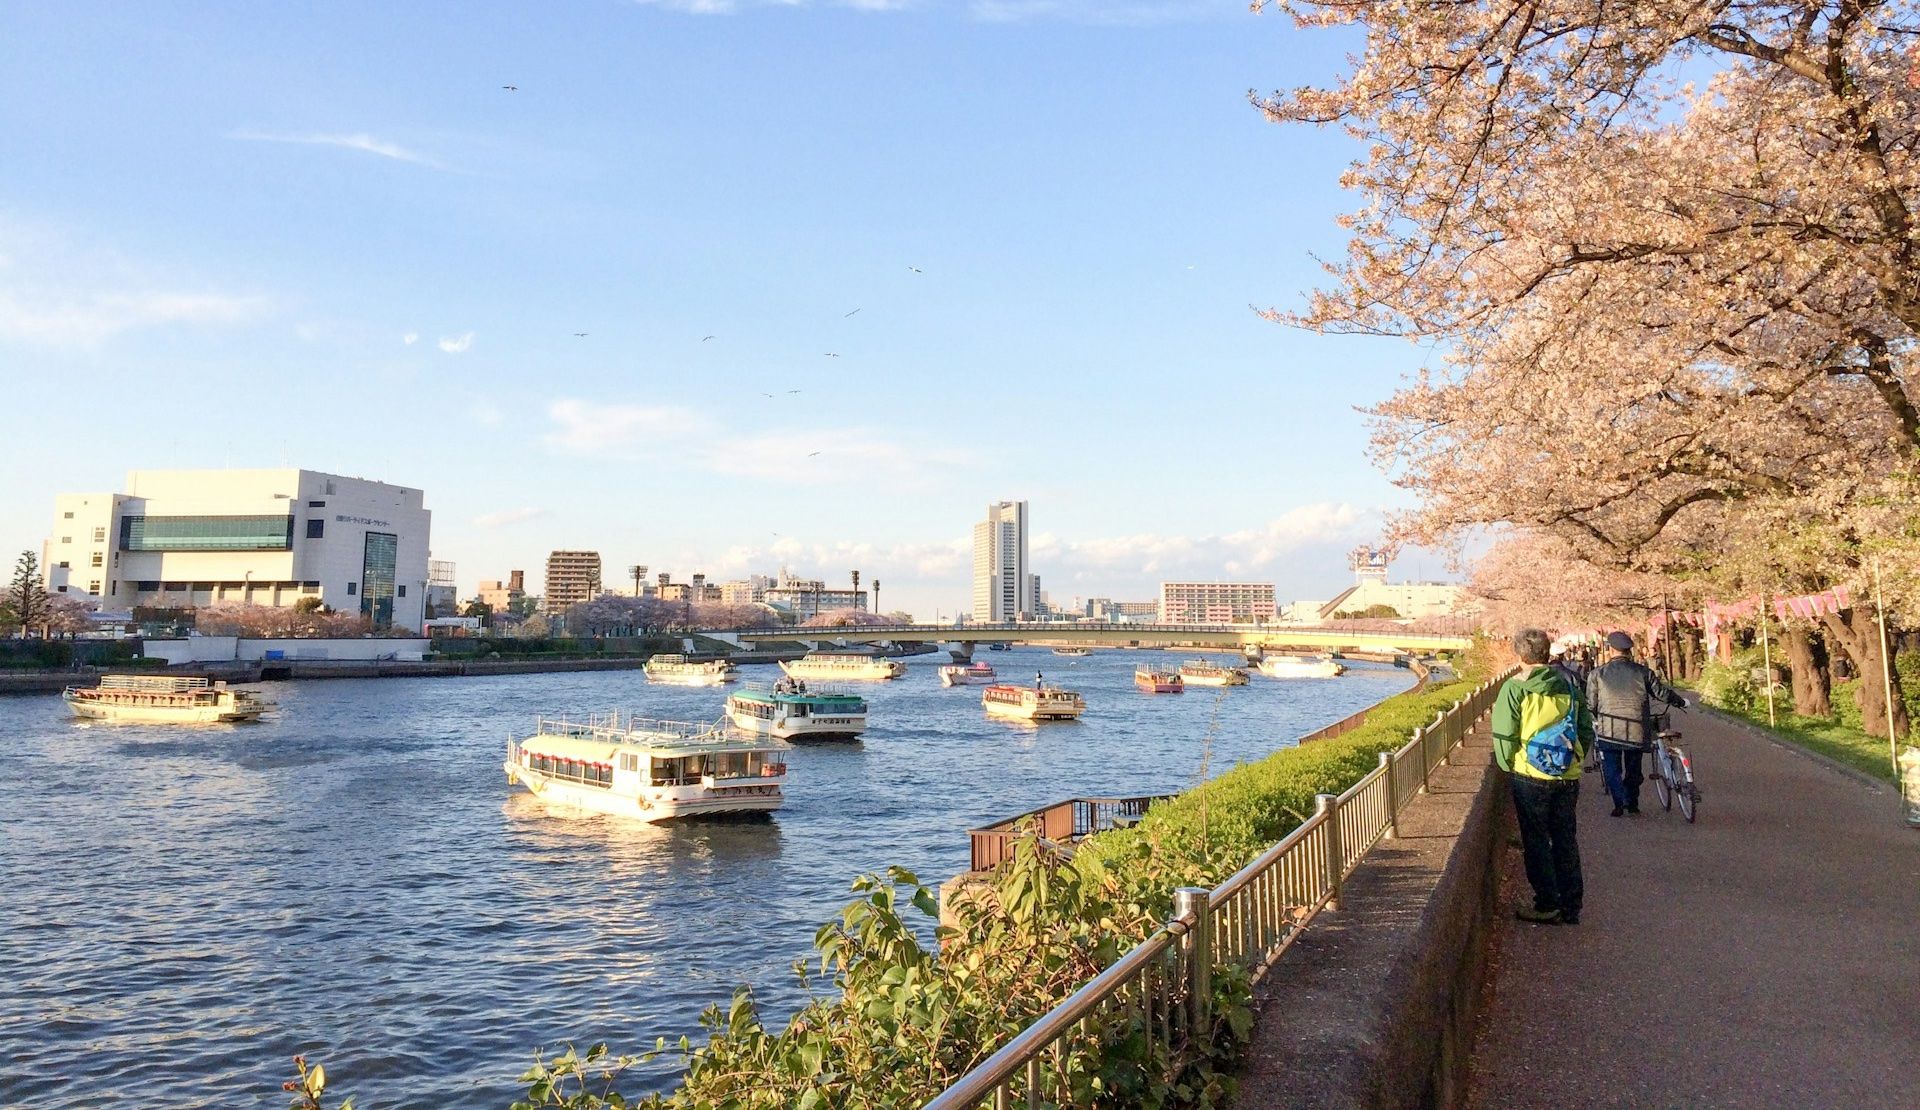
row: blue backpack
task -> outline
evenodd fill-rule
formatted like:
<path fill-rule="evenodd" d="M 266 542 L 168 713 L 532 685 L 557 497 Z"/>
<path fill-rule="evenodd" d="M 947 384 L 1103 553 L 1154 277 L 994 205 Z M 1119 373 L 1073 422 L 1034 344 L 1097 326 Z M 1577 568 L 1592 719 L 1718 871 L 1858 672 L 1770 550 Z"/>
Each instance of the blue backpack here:
<path fill-rule="evenodd" d="M 1569 708 L 1562 718 L 1538 732 L 1524 743 L 1527 763 L 1536 770 L 1550 777 L 1561 777 L 1578 759 L 1578 724 L 1579 694 L 1571 692 Z"/>

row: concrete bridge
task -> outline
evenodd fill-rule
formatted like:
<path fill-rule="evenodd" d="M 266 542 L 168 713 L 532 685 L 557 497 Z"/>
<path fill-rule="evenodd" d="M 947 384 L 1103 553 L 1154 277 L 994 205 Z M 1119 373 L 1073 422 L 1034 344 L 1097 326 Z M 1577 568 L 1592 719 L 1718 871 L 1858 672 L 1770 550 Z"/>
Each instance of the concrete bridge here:
<path fill-rule="evenodd" d="M 1008 623 L 959 626 L 935 625 L 904 625 L 822 629 L 780 628 L 701 633 L 710 637 L 749 647 L 769 642 L 806 643 L 824 647 L 890 643 L 934 643 L 946 646 L 957 657 L 970 657 L 977 644 L 1015 641 L 1042 646 L 1097 646 L 1122 647 L 1197 646 L 1244 651 L 1331 651 L 1382 654 L 1422 654 L 1466 649 L 1470 642 L 1467 636 L 1411 632 L 1406 630 L 1359 630 L 1320 626 L 1260 625 L 1173 625 L 1066 623 Z"/>

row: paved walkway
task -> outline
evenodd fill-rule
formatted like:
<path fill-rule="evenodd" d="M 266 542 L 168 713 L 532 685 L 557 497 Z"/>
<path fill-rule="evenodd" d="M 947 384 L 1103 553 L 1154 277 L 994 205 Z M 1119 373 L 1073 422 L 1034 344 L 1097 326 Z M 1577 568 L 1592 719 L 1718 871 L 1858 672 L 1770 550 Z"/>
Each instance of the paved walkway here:
<path fill-rule="evenodd" d="M 1702 713 L 1676 713 L 1705 796 L 1696 826 L 1660 809 L 1650 782 L 1643 790 L 1641 816 L 1612 819 L 1599 773 L 1584 778 L 1578 817 L 1587 894 L 1580 926 L 1542 927 L 1507 921 L 1498 940 L 1493 997 L 1474 1056 L 1473 1106 L 1920 1107 L 1920 833 L 1899 825 L 1895 795 Z M 1516 848 L 1507 852 L 1509 904 L 1526 895 Z"/>

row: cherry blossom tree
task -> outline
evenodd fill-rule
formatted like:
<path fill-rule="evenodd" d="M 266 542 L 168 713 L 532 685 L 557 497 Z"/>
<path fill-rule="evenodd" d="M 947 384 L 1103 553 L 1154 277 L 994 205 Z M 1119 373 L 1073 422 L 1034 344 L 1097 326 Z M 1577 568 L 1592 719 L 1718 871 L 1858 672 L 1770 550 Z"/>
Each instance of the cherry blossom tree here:
<path fill-rule="evenodd" d="M 841 608 L 821 612 L 801 623 L 800 628 L 870 627 L 885 626 L 895 623 L 892 618 L 861 609 Z"/>
<path fill-rule="evenodd" d="M 1434 345 L 1436 363 L 1375 410 L 1375 455 L 1420 502 L 1394 524 L 1396 539 L 1438 542 L 1485 524 L 1510 523 L 1556 536 L 1577 559 L 1624 571 L 1724 580 L 1752 578 L 1729 537 L 1763 537 L 1786 550 L 1764 574 L 1783 589 L 1797 582 L 1862 584 L 1880 543 L 1878 492 L 1920 453 L 1920 382 L 1913 359 L 1920 322 L 1920 169 L 1915 159 L 1920 93 L 1912 79 L 1912 4 L 1789 2 L 1611 5 L 1594 0 L 1272 0 L 1308 26 L 1359 24 L 1367 49 L 1338 83 L 1259 99 L 1272 119 L 1341 124 L 1370 144 L 1344 182 L 1363 193 L 1347 255 L 1306 309 L 1273 317 L 1327 331 L 1401 335 Z M 1859 610 L 1823 621 L 1823 630 L 1867 672 L 1877 672 L 1887 646 Z M 1868 727 L 1904 712 L 1861 684 Z M 1920 611 L 1920 596 L 1897 585 L 1893 602 Z"/>

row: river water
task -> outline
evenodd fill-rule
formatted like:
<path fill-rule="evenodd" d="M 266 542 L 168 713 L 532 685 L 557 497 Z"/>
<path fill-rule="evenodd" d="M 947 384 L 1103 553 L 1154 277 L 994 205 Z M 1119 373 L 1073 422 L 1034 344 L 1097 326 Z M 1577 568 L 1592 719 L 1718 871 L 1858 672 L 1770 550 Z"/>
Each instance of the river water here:
<path fill-rule="evenodd" d="M 798 747 L 791 755 L 787 804 L 770 822 L 655 825 L 553 810 L 505 784 L 501 768 L 507 732 L 525 733 L 536 715 L 621 710 L 678 720 L 718 718 L 724 691 L 648 685 L 639 672 L 264 683 L 280 713 L 261 724 L 190 729 L 77 723 L 53 696 L 0 700 L 0 1106 L 280 1106 L 294 1053 L 325 1060 L 334 1086 L 367 1108 L 507 1105 L 535 1047 L 601 1041 L 631 1051 L 697 1031 L 698 1012 L 750 983 L 769 1021 L 782 1021 L 805 999 L 790 970 L 859 873 L 899 863 L 934 885 L 967 866 L 967 828 L 1069 796 L 1169 792 L 1266 752 L 1412 684 L 1408 671 L 1362 664 L 1337 680 L 1254 680 L 1248 687 L 1153 696 L 1135 691 L 1130 675 L 1146 653 L 1113 650 L 1073 661 L 1036 648 L 981 654 L 1009 681 L 1031 681 L 1036 671 L 1087 696 L 1083 721 L 1034 727 L 985 719 L 976 689 L 939 687 L 936 655 L 913 658 L 904 679 L 867 686 L 872 724 L 863 743 Z M 664 1066 L 641 1078 L 665 1086 L 673 1072 Z"/>

